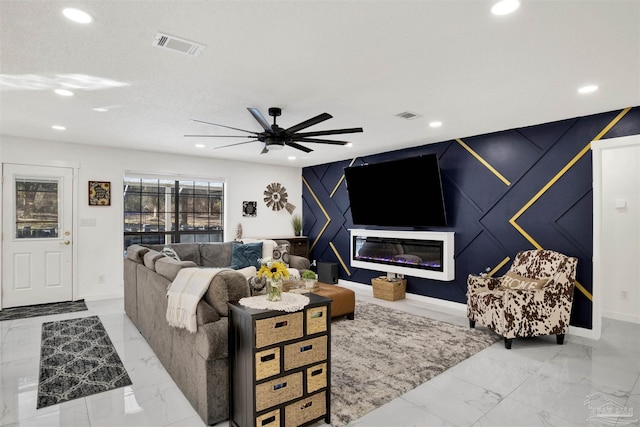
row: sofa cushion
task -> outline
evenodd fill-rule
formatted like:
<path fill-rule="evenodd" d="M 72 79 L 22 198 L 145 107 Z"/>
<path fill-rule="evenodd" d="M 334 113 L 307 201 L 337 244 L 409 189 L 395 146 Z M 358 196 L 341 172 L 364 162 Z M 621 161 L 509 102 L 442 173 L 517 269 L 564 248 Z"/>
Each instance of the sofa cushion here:
<path fill-rule="evenodd" d="M 181 260 L 186 261 L 193 261 L 198 265 L 202 265 L 200 257 L 200 243 L 175 243 L 173 244 L 144 245 L 151 249 L 160 252 L 166 247 L 173 249 Z"/>
<path fill-rule="evenodd" d="M 548 283 L 550 279 L 531 279 L 517 274 L 516 272 L 508 271 L 500 280 L 499 289 L 525 289 L 523 290 L 542 289 Z"/>
<path fill-rule="evenodd" d="M 254 266 L 258 269 L 260 266 L 259 258 L 260 260 L 262 257 L 262 242 L 254 243 L 242 243 L 233 242 L 232 251 L 231 268 L 236 270 L 247 267 Z"/>
<path fill-rule="evenodd" d="M 155 267 L 155 271 L 159 274 L 164 277 L 168 280 L 173 281 L 181 269 L 187 267 L 198 267 L 193 261 L 179 261 L 167 256 L 164 256 L 156 260 Z"/>
<path fill-rule="evenodd" d="M 155 271 L 155 265 L 157 260 L 164 257 L 165 256 L 161 253 L 157 251 L 153 250 L 149 250 L 149 251 L 145 253 L 143 258 L 145 267 L 153 271 Z"/>
<path fill-rule="evenodd" d="M 143 264 L 143 259 L 144 255 L 149 251 L 149 248 L 144 247 L 140 245 L 135 244 L 128 247 L 126 253 L 127 258 L 138 263 Z"/>
<path fill-rule="evenodd" d="M 231 266 L 232 242 L 214 242 L 212 243 L 204 243 L 200 244 L 200 252 L 201 262 L 199 265 L 205 267 L 222 268 Z"/>
<path fill-rule="evenodd" d="M 177 261 L 181 261 L 180 257 L 178 255 L 174 249 L 170 247 L 164 247 L 161 252 L 161 253 L 167 257 L 169 257 Z"/>
<path fill-rule="evenodd" d="M 280 261 L 285 264 L 286 267 L 289 267 L 289 243 L 278 244 L 273 250 L 272 253 L 272 257 L 274 261 Z"/>
<path fill-rule="evenodd" d="M 242 243 L 257 243 L 261 242 L 263 246 L 262 247 L 262 258 L 268 258 L 273 257 L 273 251 L 278 245 L 275 240 L 261 239 L 256 239 L 248 238 L 242 240 Z"/>

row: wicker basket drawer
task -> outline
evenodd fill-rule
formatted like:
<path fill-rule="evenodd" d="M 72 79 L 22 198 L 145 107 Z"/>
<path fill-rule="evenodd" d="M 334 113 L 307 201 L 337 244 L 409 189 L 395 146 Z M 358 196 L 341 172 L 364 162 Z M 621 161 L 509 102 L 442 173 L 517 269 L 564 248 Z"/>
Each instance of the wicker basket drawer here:
<path fill-rule="evenodd" d="M 320 417 L 326 414 L 326 396 L 324 391 L 298 401 L 285 407 L 285 426 L 298 426 Z"/>
<path fill-rule="evenodd" d="M 256 418 L 256 427 L 280 427 L 280 410 L 278 409 L 273 411 L 272 411 L 257 417 Z"/>
<path fill-rule="evenodd" d="M 307 310 L 306 309 L 307 331 L 307 335 L 310 335 L 318 333 L 327 331 L 327 306 L 322 306 L 320 307 L 313 307 Z"/>
<path fill-rule="evenodd" d="M 325 335 L 313 339 L 302 341 L 287 345 L 284 348 L 284 369 L 287 371 L 298 367 L 323 361 L 327 359 L 327 336 Z"/>
<path fill-rule="evenodd" d="M 257 320 L 256 321 L 255 330 L 256 348 L 261 348 L 273 344 L 293 339 L 300 338 L 303 336 L 303 315 L 301 311 L 294 313 Z"/>
<path fill-rule="evenodd" d="M 280 348 L 276 347 L 256 353 L 255 357 L 256 373 L 256 380 L 260 380 L 280 373 Z"/>
<path fill-rule="evenodd" d="M 327 385 L 327 363 L 323 363 L 311 367 L 306 370 L 307 386 L 307 393 L 311 393 L 326 387 Z"/>
<path fill-rule="evenodd" d="M 256 385 L 256 412 L 260 411 L 294 399 L 302 397 L 302 372 L 298 372 L 293 374 L 278 378 Z"/>

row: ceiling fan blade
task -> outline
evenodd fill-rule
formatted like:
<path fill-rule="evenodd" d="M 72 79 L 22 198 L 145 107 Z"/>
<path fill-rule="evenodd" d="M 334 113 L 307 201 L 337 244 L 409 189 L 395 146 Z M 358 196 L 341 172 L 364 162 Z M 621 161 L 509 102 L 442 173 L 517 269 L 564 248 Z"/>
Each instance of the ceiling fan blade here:
<path fill-rule="evenodd" d="M 247 138 L 247 136 L 245 135 L 232 135 L 234 136 L 228 135 L 204 135 L 194 134 L 190 134 L 188 135 L 182 135 L 185 137 L 212 137 L 231 138 Z"/>
<path fill-rule="evenodd" d="M 345 145 L 349 143 L 348 141 L 343 141 L 325 140 L 313 138 L 299 138 L 294 136 L 292 139 L 295 141 L 311 143 L 320 143 L 324 144 L 341 145 Z"/>
<path fill-rule="evenodd" d="M 226 128 L 240 131 L 250 133 L 255 135 L 259 134 L 257 132 L 241 129 L 224 125 L 199 120 L 195 119 L 189 119 L 192 121 L 201 123 L 206 124 L 222 127 Z"/>
<path fill-rule="evenodd" d="M 322 114 L 302 122 L 287 129 L 286 130 L 287 133 L 294 133 L 298 131 L 314 125 L 334 117 L 327 113 L 322 113 Z"/>
<path fill-rule="evenodd" d="M 269 132 L 273 132 L 271 126 L 267 121 L 260 111 L 256 108 L 251 107 L 253 108 L 247 108 L 254 118 L 258 121 L 265 131 Z"/>
<path fill-rule="evenodd" d="M 234 146 L 241 145 L 249 143 L 259 141 L 256 139 L 248 141 L 238 143 L 230 144 L 222 146 L 216 147 L 213 149 L 217 149 L 224 148 Z"/>
<path fill-rule="evenodd" d="M 328 130 L 320 131 L 300 133 L 297 133 L 295 136 L 309 137 L 314 136 L 332 135 L 339 134 L 356 133 L 363 132 L 363 128 L 349 128 L 345 129 Z"/>
<path fill-rule="evenodd" d="M 306 153 L 313 151 L 312 149 L 308 148 L 294 142 L 285 142 L 285 145 L 292 147 L 305 152 Z"/>

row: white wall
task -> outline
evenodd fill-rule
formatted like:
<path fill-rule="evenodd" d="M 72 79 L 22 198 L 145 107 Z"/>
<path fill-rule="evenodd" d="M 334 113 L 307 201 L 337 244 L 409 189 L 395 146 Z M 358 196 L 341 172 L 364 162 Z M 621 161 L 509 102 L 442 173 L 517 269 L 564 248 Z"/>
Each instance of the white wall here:
<path fill-rule="evenodd" d="M 628 137 L 603 140 L 593 144 L 594 157 L 594 283 L 599 282 L 601 316 L 632 322 L 640 323 L 640 135 Z"/>
<path fill-rule="evenodd" d="M 263 165 L 199 157 L 166 154 L 28 139 L 6 136 L 1 136 L 0 141 L 0 162 L 7 163 L 50 165 L 54 162 L 65 162 L 79 165 L 77 181 L 77 219 L 96 219 L 96 227 L 75 226 L 74 242 L 76 253 L 75 265 L 77 273 L 74 294 L 75 298 L 96 299 L 121 296 L 123 291 L 123 190 L 122 181 L 125 171 L 132 171 L 203 178 L 224 178 L 227 184 L 227 220 L 224 240 L 234 240 L 238 222 L 242 224 L 245 237 L 269 237 L 292 236 L 291 215 L 286 211 L 274 212 L 263 203 L 263 192 L 269 183 L 278 182 L 286 187 L 290 203 L 296 206 L 295 213 L 302 213 L 302 188 L 301 171 L 300 167 Z M 88 206 L 88 180 L 110 181 L 112 185 L 112 201 L 109 207 Z M 257 217 L 242 217 L 242 201 L 258 201 Z M 99 275 L 105 275 L 105 284 L 98 284 Z"/>

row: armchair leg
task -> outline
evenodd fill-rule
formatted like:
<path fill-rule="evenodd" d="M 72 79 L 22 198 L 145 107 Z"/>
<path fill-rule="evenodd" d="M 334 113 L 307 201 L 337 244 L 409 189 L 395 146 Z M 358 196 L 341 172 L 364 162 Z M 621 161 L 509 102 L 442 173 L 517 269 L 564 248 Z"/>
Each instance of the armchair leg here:
<path fill-rule="evenodd" d="M 562 345 L 564 341 L 565 334 L 557 334 L 556 337 L 557 343 L 558 345 Z"/>
<path fill-rule="evenodd" d="M 475 328 L 475 320 L 469 319 L 469 327 L 471 328 Z"/>
<path fill-rule="evenodd" d="M 512 341 L 512 339 L 504 338 L 504 344 L 506 349 L 511 349 Z"/>

